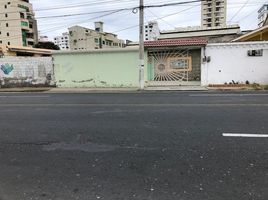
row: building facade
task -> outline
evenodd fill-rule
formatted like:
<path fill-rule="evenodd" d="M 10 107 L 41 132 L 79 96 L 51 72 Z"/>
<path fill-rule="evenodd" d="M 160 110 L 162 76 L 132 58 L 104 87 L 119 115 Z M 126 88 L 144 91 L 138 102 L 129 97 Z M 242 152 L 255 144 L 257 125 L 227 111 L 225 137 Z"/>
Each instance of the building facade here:
<path fill-rule="evenodd" d="M 268 16 L 268 4 L 266 4 L 262 6 L 258 11 L 258 26 L 261 27 L 263 26 L 265 21 Z"/>
<path fill-rule="evenodd" d="M 61 50 L 70 50 L 69 37 L 69 33 L 67 32 L 65 33 L 64 33 L 60 36 L 55 37 L 54 40 L 54 44 L 60 47 Z"/>
<path fill-rule="evenodd" d="M 158 22 L 156 21 L 150 21 L 149 23 L 145 25 L 145 40 L 148 41 L 154 41 L 158 39 L 160 35 L 160 30 L 158 24 Z"/>
<path fill-rule="evenodd" d="M 171 39 L 196 38 L 200 38 L 205 39 L 210 43 L 217 43 L 230 42 L 244 34 L 241 31 L 240 27 L 237 25 L 228 25 L 230 26 L 217 27 L 207 28 L 197 27 L 177 28 L 174 30 L 166 31 L 162 31 L 159 40 Z"/>
<path fill-rule="evenodd" d="M 204 29 L 205 28 L 217 27 L 226 26 L 226 22 L 227 4 L 227 0 L 206 0 L 201 2 L 201 20 L 202 18 L 201 25 Z"/>
<path fill-rule="evenodd" d="M 95 22 L 95 30 L 79 26 L 74 26 L 69 28 L 70 49 L 71 50 L 88 50 L 99 49 L 116 48 L 120 48 L 125 47 L 125 45 L 124 40 L 119 39 L 118 40 L 117 35 L 110 33 L 104 32 L 103 26 L 103 22 Z"/>
<path fill-rule="evenodd" d="M 28 0 L 1 0 L 0 5 L 0 17 L 1 21 L 0 26 L 0 44 L 7 45 L 26 46 L 31 47 L 38 42 L 38 38 L 37 23 L 35 19 L 33 10 L 32 5 Z"/>

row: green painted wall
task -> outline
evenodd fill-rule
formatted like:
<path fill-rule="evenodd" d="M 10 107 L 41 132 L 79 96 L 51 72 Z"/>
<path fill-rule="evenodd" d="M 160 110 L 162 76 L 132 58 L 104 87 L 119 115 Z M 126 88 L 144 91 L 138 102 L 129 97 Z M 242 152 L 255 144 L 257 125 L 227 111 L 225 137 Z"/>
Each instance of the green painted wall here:
<path fill-rule="evenodd" d="M 62 53 L 56 52 L 53 55 L 54 61 L 54 65 L 55 79 L 58 87 L 132 87 L 139 88 L 139 70 L 138 66 L 139 62 L 138 59 L 139 55 L 138 53 L 138 49 L 122 49 L 120 50 L 96 50 L 88 52 L 66 52 Z M 145 66 L 145 74 L 147 74 L 147 70 Z"/>

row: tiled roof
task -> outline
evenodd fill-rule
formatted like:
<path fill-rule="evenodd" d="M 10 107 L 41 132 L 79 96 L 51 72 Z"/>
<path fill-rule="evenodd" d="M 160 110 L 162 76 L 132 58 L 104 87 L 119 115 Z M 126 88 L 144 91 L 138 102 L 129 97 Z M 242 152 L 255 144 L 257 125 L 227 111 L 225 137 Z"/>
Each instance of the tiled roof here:
<path fill-rule="evenodd" d="M 207 44 L 208 43 L 207 40 L 203 39 L 172 39 L 168 40 L 164 40 L 150 41 L 145 41 L 144 45 L 146 46 L 144 47 L 163 47 L 180 46 L 202 46 Z"/>

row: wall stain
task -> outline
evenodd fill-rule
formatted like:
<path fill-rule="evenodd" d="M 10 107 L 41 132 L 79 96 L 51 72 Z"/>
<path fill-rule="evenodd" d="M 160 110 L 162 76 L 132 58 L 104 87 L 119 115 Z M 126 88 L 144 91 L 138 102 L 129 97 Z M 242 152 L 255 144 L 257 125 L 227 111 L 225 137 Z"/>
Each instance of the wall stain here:
<path fill-rule="evenodd" d="M 76 83 L 80 83 L 91 82 L 95 79 L 91 79 L 87 80 L 77 81 L 74 80 L 71 82 Z"/>

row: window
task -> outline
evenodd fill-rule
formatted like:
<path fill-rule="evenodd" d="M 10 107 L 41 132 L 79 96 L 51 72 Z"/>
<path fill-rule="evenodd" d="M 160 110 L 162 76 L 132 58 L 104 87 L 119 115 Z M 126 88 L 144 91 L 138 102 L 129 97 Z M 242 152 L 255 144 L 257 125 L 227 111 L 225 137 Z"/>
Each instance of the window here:
<path fill-rule="evenodd" d="M 19 4 L 18 3 L 18 7 L 24 9 L 28 12 L 29 12 L 29 8 L 26 6 Z"/>
<path fill-rule="evenodd" d="M 23 26 L 28 26 L 28 22 L 22 21 L 21 24 Z"/>
<path fill-rule="evenodd" d="M 10 24 L 6 23 L 6 27 L 9 27 L 9 25 Z"/>
<path fill-rule="evenodd" d="M 6 44 L 10 45 L 12 43 L 9 42 Z"/>
<path fill-rule="evenodd" d="M 95 38 L 95 43 L 98 43 L 99 41 L 99 39 L 97 38 Z"/>
<path fill-rule="evenodd" d="M 2 44 L 2 41 L 0 41 L 0 44 Z"/>
<path fill-rule="evenodd" d="M 20 13 L 20 18 L 22 19 L 26 18 L 25 17 L 24 13 Z"/>
<path fill-rule="evenodd" d="M 33 46 L 35 44 L 31 41 L 28 41 L 28 45 Z"/>
<path fill-rule="evenodd" d="M 6 8 L 4 9 L 7 9 L 7 5 L 3 6 Z"/>
<path fill-rule="evenodd" d="M 8 31 L 7 34 L 8 37 L 10 35 Z"/>
<path fill-rule="evenodd" d="M 8 16 L 8 14 L 5 14 L 6 19 Z"/>

